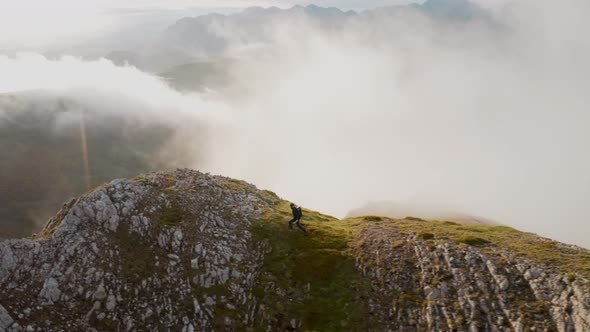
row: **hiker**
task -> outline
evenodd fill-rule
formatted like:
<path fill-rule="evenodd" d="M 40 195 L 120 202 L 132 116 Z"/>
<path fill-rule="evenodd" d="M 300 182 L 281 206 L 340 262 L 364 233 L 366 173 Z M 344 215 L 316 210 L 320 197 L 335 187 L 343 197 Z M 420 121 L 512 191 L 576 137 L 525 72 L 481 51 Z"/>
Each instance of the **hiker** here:
<path fill-rule="evenodd" d="M 293 223 L 296 223 L 297 227 L 302 230 L 306 235 L 307 231 L 304 226 L 300 223 L 300 219 L 302 218 L 302 207 L 298 206 L 291 202 L 290 206 L 292 210 L 293 215 L 293 219 L 289 221 L 289 228 L 293 230 Z"/>

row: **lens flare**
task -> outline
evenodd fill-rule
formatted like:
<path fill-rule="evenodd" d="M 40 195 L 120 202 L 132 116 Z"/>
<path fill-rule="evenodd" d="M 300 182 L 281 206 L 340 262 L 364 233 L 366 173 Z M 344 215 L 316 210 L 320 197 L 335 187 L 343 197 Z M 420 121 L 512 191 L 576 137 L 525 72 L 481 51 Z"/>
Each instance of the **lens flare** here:
<path fill-rule="evenodd" d="M 90 171 L 88 153 L 88 148 L 86 130 L 86 126 L 84 117 L 84 113 L 80 113 L 80 138 L 82 154 L 82 159 L 83 163 L 84 173 L 85 186 L 86 190 L 89 190 L 91 186 L 90 175 Z"/>

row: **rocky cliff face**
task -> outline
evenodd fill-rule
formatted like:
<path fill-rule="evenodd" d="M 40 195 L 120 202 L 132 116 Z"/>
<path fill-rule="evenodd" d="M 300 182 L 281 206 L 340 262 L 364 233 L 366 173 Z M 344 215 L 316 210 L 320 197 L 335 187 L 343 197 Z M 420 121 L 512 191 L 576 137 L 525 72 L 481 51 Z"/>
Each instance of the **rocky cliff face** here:
<path fill-rule="evenodd" d="M 590 254 L 582 249 L 557 243 L 503 227 L 465 226 L 454 223 L 369 217 L 340 220 L 311 211 L 304 211 L 309 236 L 286 228 L 289 217 L 288 204 L 273 193 L 236 180 L 188 170 L 179 170 L 168 173 L 155 173 L 129 180 L 115 180 L 66 203 L 40 234 L 30 239 L 0 241 L 0 331 L 275 331 L 279 330 L 320 331 L 590 331 L 590 292 L 587 279 Z"/>
<path fill-rule="evenodd" d="M 372 312 L 389 330 L 468 331 L 588 331 L 590 327 L 590 294 L 587 281 L 579 280 L 573 275 L 565 276 L 558 270 L 523 257 L 518 257 L 511 251 L 504 248 L 491 246 L 483 248 L 475 245 L 482 238 L 466 238 L 472 245 L 458 245 L 445 239 L 436 239 L 432 233 L 406 234 L 386 225 L 374 224 L 363 230 L 361 237 L 367 242 L 358 249 L 358 265 L 375 286 L 370 295 Z"/>

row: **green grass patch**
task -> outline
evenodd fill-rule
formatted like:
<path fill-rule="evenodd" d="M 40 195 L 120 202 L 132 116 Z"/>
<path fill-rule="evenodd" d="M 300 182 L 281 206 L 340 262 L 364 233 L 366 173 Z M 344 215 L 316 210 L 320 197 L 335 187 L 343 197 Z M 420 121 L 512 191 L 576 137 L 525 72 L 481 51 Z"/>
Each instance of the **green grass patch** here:
<path fill-rule="evenodd" d="M 181 203 L 178 198 L 178 193 L 173 190 L 166 189 L 162 191 L 167 195 L 168 203 L 152 218 L 154 222 L 155 231 L 159 233 L 162 229 L 175 226 L 182 224 L 185 220 L 185 212 L 183 208 Z"/>
<path fill-rule="evenodd" d="M 255 293 L 261 302 L 265 303 L 270 313 L 283 329 L 287 329 L 291 318 L 298 318 L 302 320 L 302 331 L 354 331 L 366 330 L 371 323 L 366 319 L 367 307 L 359 302 L 360 294 L 367 292 L 369 286 L 366 281 L 355 268 L 355 261 L 349 250 L 349 243 L 359 232 L 358 223 L 351 221 L 338 221 L 332 217 L 308 210 L 304 210 L 304 223 L 309 233 L 308 237 L 296 229 L 289 231 L 288 224 L 291 214 L 288 202 L 283 201 L 276 205 L 274 213 L 269 213 L 260 221 L 254 222 L 253 233 L 257 241 L 267 241 L 272 250 L 265 257 L 263 265 L 263 275 Z M 286 291 L 287 295 L 282 296 L 266 291 L 266 285 L 275 285 Z M 264 321 L 257 328 L 264 328 Z"/>
<path fill-rule="evenodd" d="M 443 221 L 442 224 L 445 225 L 459 226 L 460 224 L 456 222 L 450 221 Z"/>
<path fill-rule="evenodd" d="M 268 190 L 263 190 L 262 193 L 263 198 L 270 199 L 278 201 L 279 199 L 278 195 L 272 191 Z"/>
<path fill-rule="evenodd" d="M 130 233 L 125 224 L 122 224 L 111 238 L 111 240 L 119 249 L 119 254 L 122 277 L 133 282 L 138 282 L 152 275 L 153 275 L 155 267 L 154 262 L 155 251 L 148 245 L 147 245 L 142 237 L 135 233 Z"/>
<path fill-rule="evenodd" d="M 402 306 L 417 304 L 420 304 L 424 302 L 424 299 L 415 294 L 403 293 L 401 293 L 398 297 L 398 303 Z"/>
<path fill-rule="evenodd" d="M 393 249 L 401 247 L 404 245 L 405 245 L 406 241 L 404 240 L 397 240 L 393 242 L 391 246 Z"/>
<path fill-rule="evenodd" d="M 366 216 L 362 218 L 364 219 L 362 220 L 375 222 L 382 221 L 383 221 L 383 218 L 378 216 Z"/>
<path fill-rule="evenodd" d="M 244 181 L 235 179 L 229 179 L 222 184 L 222 188 L 229 190 L 240 192 L 251 192 L 253 188 L 254 187 L 250 184 Z"/>
<path fill-rule="evenodd" d="M 422 222 L 426 222 L 426 220 L 418 217 L 410 216 L 406 216 L 404 219 L 406 220 Z"/>
<path fill-rule="evenodd" d="M 337 221 L 338 219 L 334 217 L 327 215 L 314 211 L 303 208 L 302 211 L 303 215 L 302 219 L 303 221 L 314 222 L 326 222 Z"/>
<path fill-rule="evenodd" d="M 417 235 L 418 240 L 419 239 L 425 240 L 429 240 L 434 239 L 435 235 L 429 232 L 422 232 Z"/>
<path fill-rule="evenodd" d="M 173 206 L 162 209 L 159 214 L 155 220 L 155 225 L 166 227 L 177 225 L 182 223 L 184 219 L 184 211 L 177 206 Z"/>
<path fill-rule="evenodd" d="M 163 179 L 163 181 L 162 185 L 164 188 L 168 188 L 172 187 L 176 184 L 176 180 L 173 176 L 167 175 L 165 175 Z"/>
<path fill-rule="evenodd" d="M 144 177 L 138 176 L 139 177 L 134 177 L 132 180 L 132 181 L 137 182 L 144 183 L 148 183 L 149 181 L 148 179 Z"/>
<path fill-rule="evenodd" d="M 454 240 L 459 243 L 463 243 L 472 246 L 482 246 L 490 243 L 490 242 L 486 240 L 479 237 L 467 235 L 468 236 L 464 236 L 456 238 Z"/>

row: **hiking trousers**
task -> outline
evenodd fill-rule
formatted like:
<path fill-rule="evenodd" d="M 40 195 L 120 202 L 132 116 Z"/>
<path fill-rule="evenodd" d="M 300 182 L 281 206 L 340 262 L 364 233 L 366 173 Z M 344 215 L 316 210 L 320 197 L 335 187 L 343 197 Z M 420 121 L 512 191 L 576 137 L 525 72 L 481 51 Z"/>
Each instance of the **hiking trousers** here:
<path fill-rule="evenodd" d="M 289 221 L 289 228 L 292 229 L 293 229 L 293 224 L 295 223 L 299 229 L 303 231 L 304 233 L 308 233 L 307 232 L 304 226 L 300 224 L 300 219 L 296 218 L 293 218 L 293 219 Z"/>

